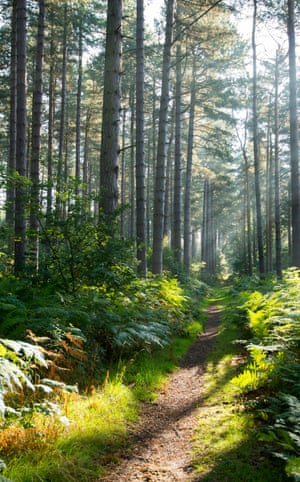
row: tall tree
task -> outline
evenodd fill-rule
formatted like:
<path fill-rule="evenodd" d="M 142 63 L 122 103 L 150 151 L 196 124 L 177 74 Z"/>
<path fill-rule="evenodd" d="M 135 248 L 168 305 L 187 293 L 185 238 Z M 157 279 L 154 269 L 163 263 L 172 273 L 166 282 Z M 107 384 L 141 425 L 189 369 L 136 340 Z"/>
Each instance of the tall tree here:
<path fill-rule="evenodd" d="M 63 8 L 64 14 L 63 19 L 63 40 L 62 49 L 61 82 L 61 102 L 59 136 L 58 163 L 57 170 L 57 191 L 58 195 L 56 201 L 56 217 L 59 218 L 62 214 L 62 203 L 61 192 L 63 188 L 64 166 L 64 155 L 66 147 L 66 107 L 67 85 L 67 46 L 68 24 L 67 20 L 68 16 L 68 6 L 66 1 Z"/>
<path fill-rule="evenodd" d="M 179 40 L 176 47 L 176 74 L 175 97 L 175 148 L 174 179 L 173 204 L 173 226 L 171 239 L 175 258 L 178 262 L 181 262 L 182 255 L 181 240 L 181 225 L 182 221 L 181 217 L 182 213 L 182 162 L 181 141 L 182 137 L 181 126 L 181 113 L 182 107 L 181 103 L 182 93 L 182 76 L 181 65 L 182 61 L 181 44 Z M 180 29 L 179 21 L 178 23 L 178 29 Z M 177 13 L 179 16 L 179 8 Z"/>
<path fill-rule="evenodd" d="M 292 227 L 292 265 L 300 269 L 300 203 L 299 180 L 299 152 L 297 104 L 297 84 L 296 61 L 295 23 L 295 4 L 294 0 L 288 0 L 288 30 L 289 52 L 289 102 L 290 124 L 290 147 L 291 169 L 291 205 Z"/>
<path fill-rule="evenodd" d="M 276 270 L 277 278 L 280 279 L 282 278 L 282 258 L 281 253 L 282 249 L 281 236 L 281 228 L 280 205 L 280 167 L 279 144 L 279 115 L 278 111 L 279 97 L 279 76 L 280 56 L 280 52 L 279 47 L 276 52 L 275 75 L 274 84 L 274 91 L 275 89 L 274 98 L 274 172 L 274 185 L 275 195 L 274 193 L 275 201 L 275 246 Z"/>
<path fill-rule="evenodd" d="M 166 27 L 163 57 L 163 65 L 159 120 L 159 126 L 157 152 L 156 169 L 155 178 L 153 224 L 153 242 L 152 265 L 152 272 L 159 275 L 162 274 L 163 266 L 163 243 L 164 221 L 164 210 L 166 171 L 167 126 L 168 120 L 169 94 L 169 83 L 171 60 L 171 51 L 173 28 L 174 4 L 174 0 L 168 0 L 167 4 Z"/>
<path fill-rule="evenodd" d="M 41 130 L 42 101 L 43 85 L 43 60 L 44 46 L 45 14 L 45 0 L 39 0 L 39 13 L 38 28 L 36 52 L 35 67 L 33 96 L 32 107 L 32 140 L 30 166 L 31 191 L 30 200 L 30 212 L 31 244 L 31 260 L 36 269 L 38 266 L 38 237 L 37 233 L 39 228 L 38 221 L 38 215 L 40 203 L 40 162 Z"/>
<path fill-rule="evenodd" d="M 121 88 L 120 84 L 121 74 L 121 56 L 122 38 L 121 34 L 122 18 L 122 0 L 108 0 L 107 7 L 107 18 L 106 37 L 105 56 L 104 79 L 103 104 L 102 127 L 101 153 L 100 160 L 100 184 L 101 204 L 104 214 L 109 216 L 115 211 L 118 201 L 118 182 L 119 160 L 119 130 L 121 111 Z"/>
<path fill-rule="evenodd" d="M 26 227 L 25 208 L 26 193 L 25 180 L 27 165 L 27 159 L 26 155 L 27 149 L 27 113 L 26 90 L 26 66 L 27 62 L 26 51 L 26 0 L 17 0 L 16 11 L 17 39 L 16 49 L 17 53 L 17 115 L 16 124 L 17 128 L 16 145 L 16 169 L 18 176 L 16 184 L 15 207 L 15 241 L 14 262 L 15 272 L 18 274 L 25 270 Z"/>
<path fill-rule="evenodd" d="M 75 165 L 75 178 L 76 180 L 75 191 L 77 195 L 79 192 L 80 171 L 81 149 L 81 108 L 82 88 L 83 66 L 83 20 L 82 15 L 83 13 L 80 9 L 79 14 L 78 27 L 78 68 L 77 91 L 76 114 L 76 142 Z"/>
<path fill-rule="evenodd" d="M 259 272 L 262 276 L 265 270 L 264 263 L 263 238 L 262 220 L 261 203 L 260 171 L 259 146 L 258 119 L 257 92 L 257 60 L 256 37 L 257 7 L 257 0 L 254 0 L 252 35 L 252 44 L 253 78 L 252 109 L 253 107 L 253 151 L 254 159 L 255 181 L 256 216 L 257 247 L 258 249 Z"/>
<path fill-rule="evenodd" d="M 52 213 L 52 204 L 53 176 L 53 138 L 54 122 L 55 100 L 55 90 L 54 59 L 55 55 L 54 34 L 54 30 L 53 11 L 50 7 L 49 14 L 49 20 L 51 25 L 50 30 L 50 42 L 49 53 L 50 63 L 49 67 L 48 98 L 48 125 L 47 160 L 47 194 L 46 217 L 47 222 L 49 224 Z"/>
<path fill-rule="evenodd" d="M 184 206 L 184 266 L 188 274 L 190 269 L 192 254 L 191 250 L 192 246 L 191 223 L 191 208 L 192 186 L 192 165 L 193 157 L 194 135 L 195 109 L 196 103 L 196 55 L 194 52 L 193 58 L 192 77 L 190 89 L 191 93 L 190 103 L 189 120 L 188 133 L 187 156 L 185 183 Z"/>
<path fill-rule="evenodd" d="M 17 1 L 13 0 L 11 16 L 11 38 L 10 67 L 10 110 L 9 127 L 10 125 L 9 134 L 9 144 L 8 173 L 8 179 L 6 195 L 6 221 L 9 228 L 9 252 L 13 251 L 12 246 L 14 222 L 15 196 L 15 184 L 12 178 L 12 176 L 16 168 L 16 138 L 17 94 L 16 81 L 17 77 L 16 73 L 17 63 L 16 45 L 17 39 L 16 16 L 16 11 Z"/>
<path fill-rule="evenodd" d="M 147 268 L 146 255 L 146 225 L 145 212 L 146 208 L 145 189 L 145 168 L 144 145 L 144 0 L 137 0 L 137 15 L 136 38 L 136 225 L 137 247 L 137 258 L 139 262 L 138 270 L 141 274 L 146 275 Z"/>

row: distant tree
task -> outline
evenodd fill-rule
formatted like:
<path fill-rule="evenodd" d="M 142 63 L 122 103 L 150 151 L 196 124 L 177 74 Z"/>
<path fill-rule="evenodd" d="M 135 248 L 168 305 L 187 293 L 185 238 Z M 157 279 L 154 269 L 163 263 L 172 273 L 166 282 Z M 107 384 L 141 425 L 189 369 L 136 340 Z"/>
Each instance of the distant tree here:
<path fill-rule="evenodd" d="M 166 159 L 167 137 L 167 128 L 168 116 L 169 98 L 170 94 L 169 89 L 169 81 L 171 61 L 171 51 L 173 28 L 174 0 L 168 0 L 167 5 L 166 26 L 163 59 L 163 65 L 161 93 L 159 117 L 159 125 L 157 153 L 155 180 L 154 199 L 153 226 L 153 241 L 152 264 L 152 272 L 159 275 L 162 274 L 163 266 L 163 243 L 164 221 L 165 188 L 166 176 Z"/>
<path fill-rule="evenodd" d="M 182 258 L 181 233 L 182 217 L 182 154 L 181 150 L 182 136 L 182 128 L 181 130 L 182 117 L 182 53 L 180 41 L 177 41 L 176 52 L 176 74 L 175 97 L 175 132 L 174 175 L 173 206 L 173 226 L 171 238 L 173 251 L 175 258 L 178 262 L 181 262 Z M 177 10 L 177 14 L 179 14 L 179 10 Z"/>
<path fill-rule="evenodd" d="M 258 251 L 259 273 L 262 275 L 265 271 L 264 261 L 263 238 L 261 202 L 260 172 L 259 145 L 258 121 L 257 90 L 257 63 L 256 40 L 257 3 L 257 0 L 254 0 L 253 4 L 254 6 L 253 15 L 252 38 L 252 50 L 253 72 L 253 90 L 252 94 L 253 122 L 253 151 L 254 159 L 255 181 L 256 214 L 257 247 Z"/>
<path fill-rule="evenodd" d="M 31 191 L 30 196 L 30 217 L 31 239 L 31 261 L 36 269 L 38 265 L 38 237 L 37 233 L 39 229 L 38 216 L 40 209 L 40 158 L 41 136 L 42 95 L 43 91 L 43 57 L 44 51 L 45 23 L 45 0 L 39 0 L 39 7 L 38 32 L 37 37 L 35 67 L 33 92 L 32 111 L 32 132 L 30 168 Z"/>
<path fill-rule="evenodd" d="M 282 278 L 282 251 L 281 232 L 280 199 L 280 167 L 279 144 L 279 78 L 280 56 L 280 49 L 278 48 L 276 52 L 275 70 L 274 89 L 274 159 L 274 183 L 275 215 L 275 246 L 276 272 L 278 280 Z"/>
<path fill-rule="evenodd" d="M 47 94 L 48 98 L 48 120 L 47 157 L 47 191 L 46 214 L 47 225 L 49 223 L 52 215 L 53 201 L 52 197 L 53 193 L 53 150 L 54 122 L 55 100 L 55 60 L 54 62 L 55 54 L 55 42 L 54 35 L 55 37 L 54 27 L 53 10 L 51 7 L 48 12 L 48 21 L 50 25 L 49 40 L 49 62 L 48 85 L 48 90 Z"/>
<path fill-rule="evenodd" d="M 64 155 L 66 147 L 66 108 L 67 86 L 67 48 L 68 24 L 67 20 L 68 16 L 68 6 L 66 1 L 63 6 L 63 30 L 62 53 L 61 76 L 61 101 L 60 112 L 59 135 L 58 161 L 57 168 L 57 182 L 56 189 L 58 195 L 56 201 L 56 218 L 59 219 L 62 217 L 63 209 L 63 204 L 61 194 L 63 189 L 64 171 Z"/>
<path fill-rule="evenodd" d="M 243 213 L 244 211 L 243 220 L 243 245 L 244 267 L 245 273 L 252 277 L 253 272 L 252 259 L 252 254 L 251 250 L 252 246 L 251 214 L 250 187 L 250 177 L 249 173 L 250 169 L 250 164 L 247 151 L 247 133 L 246 118 L 244 128 L 244 134 L 243 139 L 240 135 L 238 129 L 236 129 L 237 135 L 239 142 L 241 148 L 243 161 L 244 183 L 244 190 Z"/>
<path fill-rule="evenodd" d="M 196 56 L 194 52 L 193 58 L 192 77 L 190 88 L 191 96 L 190 100 L 188 133 L 187 152 L 187 157 L 185 181 L 184 202 L 184 265 L 187 272 L 189 274 L 192 256 L 192 244 L 191 221 L 191 210 L 192 188 L 192 170 L 193 158 L 194 136 L 195 110 L 196 104 Z"/>
<path fill-rule="evenodd" d="M 146 223 L 145 212 L 146 208 L 145 189 L 145 168 L 144 145 L 144 57 L 144 0 L 137 0 L 137 15 L 136 38 L 136 227 L 137 247 L 138 271 L 145 276 L 147 271 L 146 250 Z"/>
<path fill-rule="evenodd" d="M 75 178 L 76 180 L 75 191 L 78 196 L 79 193 L 79 183 L 81 179 L 81 171 L 80 167 L 81 155 L 81 109 L 82 89 L 83 67 L 83 18 L 84 12 L 79 8 L 79 16 L 77 28 L 78 34 L 78 68 L 77 89 L 76 112 L 76 140 L 75 163 Z"/>
<path fill-rule="evenodd" d="M 214 195 L 213 181 L 208 178 L 206 178 L 204 182 L 203 209 L 202 237 L 201 259 L 205 264 L 205 272 L 210 276 L 215 275 L 216 271 L 216 231 L 215 226 L 214 203 L 213 201 Z"/>

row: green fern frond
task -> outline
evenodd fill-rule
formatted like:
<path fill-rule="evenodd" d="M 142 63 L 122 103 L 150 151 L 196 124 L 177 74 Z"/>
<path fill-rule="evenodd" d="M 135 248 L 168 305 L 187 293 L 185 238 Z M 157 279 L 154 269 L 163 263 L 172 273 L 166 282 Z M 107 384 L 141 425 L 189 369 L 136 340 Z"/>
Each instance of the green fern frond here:
<path fill-rule="evenodd" d="M 30 380 L 18 366 L 14 363 L 4 358 L 0 359 L 0 387 L 5 390 L 7 387 L 10 391 L 14 391 L 15 388 L 22 389 L 22 383 L 26 385 L 29 388 L 34 391 L 34 386 Z"/>
<path fill-rule="evenodd" d="M 70 392 L 74 392 L 78 393 L 78 387 L 75 385 L 67 385 L 64 383 L 59 381 L 46 378 L 43 378 L 41 381 L 42 384 L 47 385 L 50 387 L 57 388 Z"/>
<path fill-rule="evenodd" d="M 38 364 L 47 368 L 47 363 L 41 351 L 40 347 L 21 341 L 16 341 L 8 339 L 0 339 L 0 343 L 17 354 L 23 356 L 29 360 L 33 360 L 38 363 Z"/>

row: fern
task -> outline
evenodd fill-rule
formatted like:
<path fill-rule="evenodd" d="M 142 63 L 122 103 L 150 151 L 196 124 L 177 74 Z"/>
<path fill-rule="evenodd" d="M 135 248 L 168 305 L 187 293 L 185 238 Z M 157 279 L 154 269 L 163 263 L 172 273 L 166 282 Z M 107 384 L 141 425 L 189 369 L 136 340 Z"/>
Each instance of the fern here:
<path fill-rule="evenodd" d="M 242 374 L 240 374 L 236 382 L 243 385 L 244 392 L 255 389 L 260 388 L 262 394 L 249 402 L 263 427 L 260 432 L 260 439 L 266 443 L 275 455 L 283 459 L 286 463 L 286 473 L 295 480 L 300 480 L 300 430 L 299 426 L 300 414 L 300 285 L 299 272 L 290 270 L 286 273 L 284 281 L 268 292 L 248 294 L 242 308 L 248 315 L 248 322 L 253 337 L 252 342 L 248 346 L 250 361 Z M 248 367 L 253 367 L 251 374 Z"/>
<path fill-rule="evenodd" d="M 6 339 L 0 339 L 0 343 L 6 347 L 10 350 L 21 356 L 23 356 L 29 360 L 33 360 L 41 366 L 47 367 L 47 363 L 42 352 L 40 347 L 21 341 L 17 341 Z"/>

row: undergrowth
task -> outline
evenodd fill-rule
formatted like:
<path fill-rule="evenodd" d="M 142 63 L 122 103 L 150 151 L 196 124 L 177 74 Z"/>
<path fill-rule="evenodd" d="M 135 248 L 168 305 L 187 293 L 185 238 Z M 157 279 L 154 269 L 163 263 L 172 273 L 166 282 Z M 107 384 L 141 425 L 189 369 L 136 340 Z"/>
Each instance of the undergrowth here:
<path fill-rule="evenodd" d="M 70 393 L 61 403 L 65 420 L 52 417 L 48 418 L 35 414 L 31 421 L 32 429 L 19 429 L 19 433 L 25 433 L 27 447 L 24 451 L 24 444 L 17 443 L 4 453 L 9 454 L 7 466 L 2 474 L 15 482 L 31 482 L 51 480 L 53 482 L 89 481 L 96 477 L 103 475 L 106 465 L 118 461 L 118 448 L 126 443 L 128 424 L 134 423 L 138 416 L 138 401 L 155 399 L 156 393 L 165 381 L 168 374 L 176 368 L 179 359 L 188 348 L 195 336 L 187 336 L 175 338 L 169 346 L 161 350 L 156 350 L 152 353 L 142 352 L 138 355 L 134 363 L 129 362 L 127 367 L 124 362 L 119 368 L 115 376 L 107 379 L 101 389 L 91 388 L 90 394 L 84 395 Z M 3 432 L 3 438 L 11 440 L 10 428 L 7 433 Z M 199 322 L 199 331 L 201 326 Z"/>
<path fill-rule="evenodd" d="M 35 288 L 25 284 L 10 297 L 9 317 L 4 319 L 3 330 L 12 324 L 20 335 L 25 323 L 21 318 L 21 311 L 31 329 L 27 333 L 29 340 L 48 366 L 37 367 L 29 366 L 27 376 L 33 383 L 31 393 L 23 385 L 6 392 L 4 398 L 6 414 L 2 421 L 0 436 L 0 456 L 3 460 L 2 475 L 15 482 L 58 481 L 85 481 L 101 476 L 104 466 L 113 460 L 120 445 L 126 443 L 126 434 L 128 423 L 133 423 L 138 415 L 137 405 L 140 400 L 153 400 L 158 389 L 163 383 L 168 373 L 175 368 L 179 358 L 202 328 L 203 320 L 200 315 L 199 300 L 192 302 L 194 286 L 184 290 L 174 279 L 153 279 L 147 281 L 135 279 L 122 292 L 111 290 L 105 293 L 101 287 L 86 287 L 74 294 L 51 293 L 41 290 L 37 301 Z M 48 387 L 47 400 L 43 404 L 36 389 L 37 385 Z M 6 308 L 1 292 L 0 281 L 0 309 Z M 25 354 L 21 349 L 20 356 L 21 369 Z M 68 383 L 76 383 L 77 394 Z M 14 323 L 16 318 L 21 321 L 21 328 Z M 26 297 L 26 290 L 32 295 Z"/>
<path fill-rule="evenodd" d="M 243 347 L 235 341 L 246 334 L 243 327 L 233 321 L 231 315 L 235 313 L 234 297 L 230 293 L 218 302 L 223 312 L 222 320 L 215 346 L 208 359 L 207 370 L 204 382 L 204 391 L 198 423 L 198 427 L 194 439 L 194 465 L 201 481 L 244 482 L 270 482 L 275 480 L 278 482 L 287 480 L 281 463 L 273 460 L 258 442 L 256 422 L 253 414 L 246 411 L 237 386 L 232 381 L 242 369 L 245 363 L 245 355 Z"/>
<path fill-rule="evenodd" d="M 290 270 L 285 273 L 283 281 L 263 286 L 258 285 L 253 289 L 241 292 L 237 298 L 239 305 L 239 311 L 247 335 L 244 344 L 248 352 L 248 362 L 242 372 L 235 377 L 233 381 L 244 400 L 245 407 L 255 418 L 256 423 L 259 429 L 258 438 L 263 449 L 285 463 L 286 473 L 293 480 L 300 481 L 300 431 L 299 427 L 300 413 L 300 302 L 300 282 L 298 270 Z"/>

